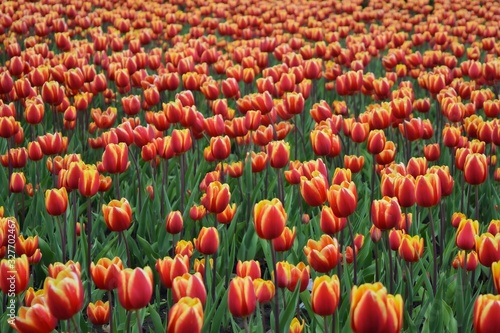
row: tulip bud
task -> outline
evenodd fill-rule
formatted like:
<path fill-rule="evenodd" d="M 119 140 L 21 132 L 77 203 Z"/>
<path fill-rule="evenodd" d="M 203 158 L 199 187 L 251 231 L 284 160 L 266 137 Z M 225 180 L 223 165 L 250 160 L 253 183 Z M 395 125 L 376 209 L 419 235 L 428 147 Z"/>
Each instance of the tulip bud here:
<path fill-rule="evenodd" d="M 251 277 L 248 276 L 244 278 L 237 276 L 230 282 L 228 294 L 228 306 L 230 311 L 233 316 L 238 317 L 246 317 L 252 314 L 255 310 L 257 301 L 255 292 Z"/>

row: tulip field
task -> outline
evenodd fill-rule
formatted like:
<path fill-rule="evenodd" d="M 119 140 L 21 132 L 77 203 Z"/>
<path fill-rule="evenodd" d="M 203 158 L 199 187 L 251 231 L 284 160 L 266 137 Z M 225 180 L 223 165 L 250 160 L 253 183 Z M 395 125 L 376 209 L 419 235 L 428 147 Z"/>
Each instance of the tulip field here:
<path fill-rule="evenodd" d="M 500 6 L 494 0 L 309 0 L 87 0 L 0 1 L 0 165 L 0 332 L 166 332 L 170 333 L 267 332 L 327 332 L 382 333 L 415 332 L 500 333 L 500 171 L 497 148 L 500 144 Z"/>

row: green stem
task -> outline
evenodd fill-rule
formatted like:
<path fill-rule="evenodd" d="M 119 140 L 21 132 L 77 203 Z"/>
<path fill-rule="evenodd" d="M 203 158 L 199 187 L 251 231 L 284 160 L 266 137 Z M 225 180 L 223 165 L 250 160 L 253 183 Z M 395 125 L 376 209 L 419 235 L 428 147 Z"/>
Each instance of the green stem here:
<path fill-rule="evenodd" d="M 135 311 L 136 315 L 137 323 L 138 333 L 142 332 L 142 325 L 140 316 L 139 311 L 140 310 L 137 310 Z"/>
<path fill-rule="evenodd" d="M 349 232 L 350 234 L 352 247 L 353 255 L 353 265 L 354 275 L 353 284 L 356 285 L 357 285 L 357 257 L 356 253 L 355 240 L 352 226 L 348 218 L 349 217 L 346 217 L 347 221 L 347 224 L 349 228 Z"/>
<path fill-rule="evenodd" d="M 92 230 L 92 224 L 91 197 L 88 197 L 87 200 L 87 275 L 89 278 L 89 283 L 86 285 L 88 286 L 87 290 L 88 302 L 92 301 L 91 300 L 91 292 L 90 273 L 90 268 L 92 260 L 91 259 L 91 252 Z"/>
<path fill-rule="evenodd" d="M 127 257 L 127 265 L 129 268 L 132 267 L 132 264 L 130 251 L 126 235 L 125 235 L 124 231 L 121 231 L 119 234 L 121 239 L 122 239 L 125 245 Z"/>
<path fill-rule="evenodd" d="M 130 325 L 131 323 L 131 312 L 129 311 L 127 311 L 127 316 L 126 323 L 127 333 L 130 333 L 131 331 Z"/>
<path fill-rule="evenodd" d="M 75 331 L 78 333 L 80 333 L 80 328 L 77 323 L 75 317 L 73 317 L 75 316 L 71 317 L 71 320 L 75 328 Z"/>
<path fill-rule="evenodd" d="M 392 294 L 394 290 L 394 281 L 393 277 L 394 273 L 393 270 L 392 251 L 390 248 L 389 233 L 390 232 L 385 232 L 386 236 L 387 252 L 388 257 L 389 273 L 389 292 Z"/>
<path fill-rule="evenodd" d="M 107 292 L 108 296 L 109 306 L 110 315 L 110 319 L 109 323 L 110 333 L 114 333 L 113 320 L 113 294 L 111 290 L 108 290 Z"/>
<path fill-rule="evenodd" d="M 280 330 L 279 315 L 279 293 L 275 291 L 274 300 L 274 310 L 275 328 L 274 332 L 281 332 Z M 276 251 L 273 245 L 272 241 L 270 241 L 273 268 L 274 272 L 274 283 L 276 287 L 278 284 L 278 273 L 277 268 Z"/>
<path fill-rule="evenodd" d="M 431 237 L 433 245 L 433 273 L 432 286 L 434 295 L 436 294 L 437 276 L 437 270 L 438 272 L 437 266 L 438 262 L 437 261 L 437 244 L 434 225 L 434 222 L 431 209 L 430 207 L 429 209 L 430 226 L 431 230 Z"/>

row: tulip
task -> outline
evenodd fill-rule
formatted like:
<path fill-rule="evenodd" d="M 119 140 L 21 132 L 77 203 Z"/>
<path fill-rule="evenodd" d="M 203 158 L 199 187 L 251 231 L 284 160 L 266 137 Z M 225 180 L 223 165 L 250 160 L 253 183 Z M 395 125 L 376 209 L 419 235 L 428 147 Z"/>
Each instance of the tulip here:
<path fill-rule="evenodd" d="M 344 229 L 347 224 L 347 218 L 340 218 L 335 216 L 331 208 L 327 206 L 323 206 L 320 217 L 320 227 L 322 231 L 326 234 L 332 235 Z"/>
<path fill-rule="evenodd" d="M 252 281 L 251 277 L 248 276 L 244 278 L 237 276 L 231 281 L 229 285 L 228 298 L 228 304 L 229 310 L 234 317 L 246 317 L 250 315 L 255 311 L 256 305 L 256 295 Z"/>
<path fill-rule="evenodd" d="M 425 175 L 421 175 L 416 178 L 415 193 L 416 202 L 419 206 L 426 207 L 431 207 L 437 205 L 441 199 L 442 192 L 441 191 L 441 183 L 438 175 L 434 174 L 427 174 Z"/>
<path fill-rule="evenodd" d="M 172 287 L 173 280 L 177 277 L 189 272 L 189 258 L 187 255 L 175 254 L 177 255 L 173 258 L 167 256 L 162 259 L 158 259 L 156 262 L 155 267 L 160 276 L 161 281 L 165 287 L 170 288 Z M 195 271 L 199 271 L 196 268 L 195 266 Z"/>
<path fill-rule="evenodd" d="M 300 179 L 300 192 L 303 198 L 307 204 L 314 207 L 322 205 L 327 199 L 327 190 L 328 182 L 322 174 L 318 171 L 314 171 L 312 179 L 307 179 L 304 175 Z"/>
<path fill-rule="evenodd" d="M 174 302 L 177 302 L 184 297 L 198 298 L 201 302 L 204 307 L 206 300 L 206 295 L 207 295 L 202 275 L 199 273 L 192 274 L 186 273 L 181 276 L 177 276 L 172 283 L 172 290 Z"/>
<path fill-rule="evenodd" d="M 385 147 L 386 139 L 384 132 L 380 130 L 371 130 L 368 136 L 367 147 L 367 148 L 370 154 L 378 154 L 383 151 L 384 147 Z"/>
<path fill-rule="evenodd" d="M 348 182 L 344 181 L 339 185 L 335 184 L 330 187 L 327 194 L 328 201 L 333 212 L 335 216 L 340 217 L 347 217 L 352 214 L 355 210 L 357 205 L 357 195 L 356 186 L 354 182 Z"/>
<path fill-rule="evenodd" d="M 195 333 L 201 333 L 203 325 L 204 316 L 203 311 L 203 306 L 201 302 L 198 298 L 184 297 L 174 304 L 170 310 L 168 317 L 167 333 L 182 333 L 186 332 Z"/>
<path fill-rule="evenodd" d="M 288 164 L 289 160 L 290 151 L 290 147 L 288 143 L 283 141 L 273 141 L 269 143 L 268 148 L 267 154 L 268 152 L 271 167 L 278 169 L 280 169 L 284 167 Z"/>
<path fill-rule="evenodd" d="M 208 211 L 216 214 L 221 213 L 225 210 L 229 203 L 231 196 L 230 189 L 228 184 L 223 184 L 218 181 L 214 181 L 209 184 L 206 190 L 206 193 L 202 196 L 201 201 L 203 205 Z"/>
<path fill-rule="evenodd" d="M 481 184 L 485 182 L 488 175 L 488 165 L 485 154 L 471 153 L 473 154 L 468 154 L 465 160 L 464 168 L 463 168 L 465 180 L 468 183 L 472 185 L 477 185 Z"/>
<path fill-rule="evenodd" d="M 109 301 L 104 302 L 99 300 L 95 303 L 89 302 L 87 309 L 87 315 L 90 322 L 95 325 L 100 326 L 108 323 L 110 319 L 110 308 Z"/>
<path fill-rule="evenodd" d="M 334 314 L 338 306 L 340 295 L 340 283 L 337 275 L 334 275 L 331 277 L 325 275 L 315 278 L 313 284 L 311 298 L 311 304 L 313 312 L 317 315 L 325 317 Z"/>
<path fill-rule="evenodd" d="M 463 250 L 471 250 L 475 248 L 475 236 L 477 236 L 479 232 L 479 221 L 474 221 L 470 219 L 463 219 L 460 223 L 456 232 L 456 237 L 455 239 L 457 247 Z"/>
<path fill-rule="evenodd" d="M 400 295 L 388 295 L 385 287 L 379 282 L 372 284 L 364 284 L 360 286 L 353 286 L 351 293 L 351 306 L 350 310 L 351 320 L 351 328 L 354 333 L 368 332 L 370 333 L 381 332 L 400 332 L 402 327 L 403 319 L 403 301 Z"/>
<path fill-rule="evenodd" d="M 144 269 L 140 268 L 130 269 L 132 268 L 127 268 L 121 271 L 118 287 L 118 295 L 119 301 L 123 308 L 129 311 L 133 311 L 141 309 L 148 305 L 153 293 L 153 275 L 151 270 L 147 265 Z"/>
<path fill-rule="evenodd" d="M 91 197 L 97 193 L 99 189 L 99 173 L 97 169 L 93 168 L 83 169 L 80 175 L 78 186 L 79 191 L 82 195 L 87 197 Z"/>
<path fill-rule="evenodd" d="M 467 253 L 467 260 L 466 267 L 467 271 L 472 271 L 476 269 L 478 265 L 478 257 L 476 252 L 474 251 L 470 251 L 472 252 Z M 456 256 L 452 263 L 452 266 L 456 269 L 458 269 L 458 267 L 464 268 L 465 264 L 464 260 L 466 251 L 459 251 Z"/>
<path fill-rule="evenodd" d="M 412 237 L 406 234 L 402 236 L 401 243 L 398 250 L 400 256 L 407 262 L 415 262 L 419 260 L 422 256 L 424 248 L 424 239 L 419 237 L 418 235 Z"/>
<path fill-rule="evenodd" d="M 102 160 L 103 166 L 105 171 L 111 173 L 122 173 L 126 171 L 130 163 L 128 159 L 128 149 L 125 143 L 121 142 L 123 143 L 115 144 L 111 143 L 106 146 L 102 156 Z"/>
<path fill-rule="evenodd" d="M 12 291 L 16 295 L 21 294 L 27 287 L 29 282 L 30 276 L 28 257 L 24 254 L 19 257 L 12 259 L 2 259 L 0 262 L 0 289 L 5 295 L 12 294 Z"/>
<path fill-rule="evenodd" d="M 337 240 L 327 235 L 322 235 L 319 241 L 316 241 L 309 239 L 306 245 L 303 250 L 307 258 L 309 264 L 312 268 L 318 272 L 323 273 L 327 273 L 335 267 L 339 261 L 339 246 Z"/>
<path fill-rule="evenodd" d="M 166 224 L 166 231 L 171 234 L 177 234 L 181 232 L 183 228 L 183 219 L 182 215 L 180 211 L 171 211 L 167 216 L 165 224 Z"/>
<path fill-rule="evenodd" d="M 271 240 L 280 236 L 283 232 L 287 219 L 287 214 L 280 200 L 275 198 L 270 201 L 268 200 L 263 200 L 256 204 L 254 207 L 253 215 L 254 225 L 257 235 L 262 239 Z"/>
<path fill-rule="evenodd" d="M 296 317 L 294 317 L 291 322 L 289 330 L 289 333 L 302 333 L 305 325 L 305 322 L 303 318 L 301 323 Z"/>
<path fill-rule="evenodd" d="M 26 184 L 26 177 L 25 177 L 23 172 L 13 172 L 11 175 L 9 184 L 9 188 L 10 192 L 15 193 L 19 193 L 23 192 Z"/>
<path fill-rule="evenodd" d="M 231 150 L 231 145 L 230 138 L 227 136 L 218 136 L 216 137 L 212 137 L 210 140 L 210 148 L 212 152 L 213 157 L 217 160 L 223 160 L 230 156 Z"/>
<path fill-rule="evenodd" d="M 34 298 L 30 306 L 28 307 L 23 306 L 18 309 L 18 314 L 15 318 L 14 323 L 10 325 L 17 331 L 23 333 L 35 332 L 44 333 L 49 333 L 53 331 L 57 325 L 58 321 L 56 317 L 51 312 L 47 305 L 46 295 L 41 295 Z"/>
<path fill-rule="evenodd" d="M 239 260 L 236 266 L 236 272 L 237 276 L 244 278 L 244 277 L 249 276 L 254 280 L 255 280 L 261 277 L 261 272 L 259 263 L 254 260 L 247 261 L 241 262 L 243 261 Z"/>
<path fill-rule="evenodd" d="M 291 229 L 287 227 L 285 227 L 282 233 L 279 237 L 272 239 L 273 246 L 276 252 L 284 252 L 290 250 L 293 245 L 296 235 L 296 226 Z"/>
<path fill-rule="evenodd" d="M 360 172 L 364 165 L 364 156 L 346 155 L 344 157 L 344 167 L 350 170 L 351 170 L 352 173 L 356 173 Z"/>
<path fill-rule="evenodd" d="M 68 268 L 58 273 L 56 278 L 47 277 L 44 283 L 44 288 L 47 299 L 47 305 L 53 315 L 60 320 L 68 320 L 81 310 L 84 304 L 84 294 L 83 285 L 79 274 L 70 268 Z"/>
<path fill-rule="evenodd" d="M 195 238 L 193 242 L 197 251 L 205 255 L 212 255 L 216 253 L 219 245 L 219 235 L 217 229 L 213 227 L 203 227 L 199 233 L 198 238 Z"/>
<path fill-rule="evenodd" d="M 264 280 L 259 278 L 253 280 L 253 284 L 257 300 L 260 304 L 266 303 L 271 301 L 275 294 L 275 286 L 271 280 Z"/>
<path fill-rule="evenodd" d="M 194 247 L 193 248 L 193 243 L 190 241 L 183 240 L 179 240 L 176 245 L 175 248 L 175 253 L 176 255 L 179 254 L 183 256 L 187 256 L 189 259 L 192 256 Z"/>
<path fill-rule="evenodd" d="M 232 203 L 234 204 L 229 204 L 223 212 L 217 214 L 216 217 L 217 221 L 222 224 L 230 224 L 235 214 L 237 209 L 236 204 Z"/>
<path fill-rule="evenodd" d="M 81 270 L 81 266 L 79 262 L 76 262 L 76 263 L 71 260 L 70 260 L 65 263 L 57 262 L 53 264 L 49 264 L 48 271 L 49 278 L 50 277 L 55 279 L 60 272 L 69 268 L 79 274 L 80 274 Z"/>
<path fill-rule="evenodd" d="M 105 290 L 109 291 L 117 288 L 120 276 L 120 273 L 123 269 L 123 263 L 119 257 L 114 257 L 113 259 L 103 258 L 99 259 L 96 264 L 91 263 L 90 270 L 91 276 L 94 283 L 98 289 Z"/>
<path fill-rule="evenodd" d="M 373 224 L 380 230 L 388 230 L 394 228 L 398 223 L 401 215 L 401 211 L 400 206 L 398 202 L 395 198 L 390 198 L 385 196 L 380 200 L 373 200 L 371 207 L 371 216 Z"/>
<path fill-rule="evenodd" d="M 481 333 L 496 332 L 500 324 L 500 316 L 498 316 L 500 309 L 500 295 L 485 294 L 487 295 L 479 295 L 476 300 L 474 304 L 473 317 L 473 323 L 474 329 L 476 333 Z"/>
<path fill-rule="evenodd" d="M 500 233 L 494 236 L 489 233 L 484 233 L 480 236 L 476 235 L 475 238 L 475 249 L 478 255 L 478 258 L 481 264 L 487 267 L 491 267 L 492 263 L 500 260 Z"/>
<path fill-rule="evenodd" d="M 127 199 L 123 198 L 120 200 L 113 199 L 115 200 L 110 201 L 108 205 L 102 204 L 102 211 L 104 216 L 104 220 L 109 230 L 116 232 L 121 232 L 128 229 L 130 227 L 132 220 L 132 209 Z"/>

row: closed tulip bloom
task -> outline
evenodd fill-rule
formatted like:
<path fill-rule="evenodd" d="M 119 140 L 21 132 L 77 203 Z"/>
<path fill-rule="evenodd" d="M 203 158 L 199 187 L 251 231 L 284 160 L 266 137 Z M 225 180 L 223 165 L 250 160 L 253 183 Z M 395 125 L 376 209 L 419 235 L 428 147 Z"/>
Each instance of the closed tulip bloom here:
<path fill-rule="evenodd" d="M 338 306 L 340 294 L 340 284 L 337 274 L 330 277 L 326 275 L 315 278 L 313 284 L 311 298 L 311 304 L 313 312 L 318 315 L 325 317 L 334 314 Z"/>
<path fill-rule="evenodd" d="M 285 227 L 282 233 L 279 237 L 272 239 L 273 246 L 276 252 L 284 252 L 289 250 L 292 248 L 296 235 L 296 227 L 294 226 L 291 230 L 289 227 Z"/>
<path fill-rule="evenodd" d="M 401 243 L 398 250 L 399 255 L 407 262 L 416 262 L 422 257 L 424 248 L 424 239 L 417 235 L 413 236 L 408 235 L 404 234 L 402 238 Z"/>
<path fill-rule="evenodd" d="M 102 211 L 104 216 L 104 220 L 109 230 L 116 232 L 120 232 L 126 230 L 130 227 L 132 220 L 132 209 L 127 199 L 123 198 L 120 200 L 113 199 L 115 200 L 110 201 L 108 205 L 102 204 Z"/>
<path fill-rule="evenodd" d="M 467 271 L 472 271 L 476 269 L 479 263 L 477 253 L 474 251 L 470 251 L 467 255 L 467 260 L 466 267 Z M 464 268 L 465 264 L 464 260 L 466 251 L 459 251 L 456 256 L 452 263 L 452 265 L 454 269 L 458 269 L 458 267 Z"/>
<path fill-rule="evenodd" d="M 206 298 L 206 289 L 204 284 L 202 275 L 199 273 L 192 274 L 186 273 L 181 276 L 176 277 L 173 281 L 172 286 L 172 293 L 174 302 L 178 302 L 181 298 L 186 297 L 198 298 L 201 302 L 203 306 L 205 306 Z"/>
<path fill-rule="evenodd" d="M 415 196 L 417 205 L 424 207 L 431 207 L 437 205 L 441 199 L 442 192 L 441 191 L 441 183 L 438 175 L 434 174 L 427 174 L 416 177 Z"/>
<path fill-rule="evenodd" d="M 166 222 L 166 231 L 171 234 L 177 234 L 181 232 L 183 228 L 183 217 L 180 211 L 172 211 L 167 215 Z"/>
<path fill-rule="evenodd" d="M 68 320 L 81 310 L 84 304 L 84 294 L 83 285 L 79 274 L 69 267 L 59 273 L 56 278 L 47 277 L 44 283 L 45 294 L 47 298 L 47 305 L 54 316 L 60 320 Z"/>
<path fill-rule="evenodd" d="M 60 262 L 56 262 L 53 264 L 49 264 L 48 271 L 48 273 L 49 277 L 56 278 L 57 276 L 60 272 L 69 268 L 74 271 L 80 275 L 81 270 L 81 266 L 79 262 L 76 262 L 76 263 L 71 260 L 70 260 L 65 263 L 65 264 Z"/>
<path fill-rule="evenodd" d="M 343 181 L 340 185 L 335 184 L 330 187 L 327 194 L 328 201 L 333 212 L 337 217 L 347 217 L 352 214 L 355 210 L 357 205 L 357 193 L 356 186 L 354 182 L 347 182 Z"/>
<path fill-rule="evenodd" d="M 19 308 L 17 316 L 15 318 L 14 323 L 10 325 L 18 332 L 23 333 L 39 332 L 40 333 L 49 333 L 53 331 L 57 325 L 58 321 L 56 317 L 51 312 L 47 305 L 46 298 L 43 294 L 42 296 L 35 297 L 29 307 L 23 306 Z"/>
<path fill-rule="evenodd" d="M 260 304 L 266 303 L 271 301 L 275 294 L 275 286 L 271 280 L 264 280 L 260 278 L 253 280 L 253 284 L 257 300 Z"/>
<path fill-rule="evenodd" d="M 500 261 L 496 261 L 498 262 L 494 262 L 491 267 L 493 280 L 494 282 L 495 287 L 498 293 L 500 289 Z"/>
<path fill-rule="evenodd" d="M 122 261 L 119 257 L 115 257 L 112 259 L 106 258 L 102 258 L 98 260 L 96 264 L 91 263 L 90 270 L 91 276 L 96 288 L 109 291 L 117 288 L 120 276 L 120 273 L 123 269 L 123 265 Z"/>
<path fill-rule="evenodd" d="M 54 189 L 46 190 L 45 195 L 45 206 L 48 213 L 53 216 L 58 216 L 63 214 L 66 212 L 68 204 L 68 196 L 66 188 L 63 187 L 59 189 Z"/>
<path fill-rule="evenodd" d="M 83 196 L 90 197 L 98 193 L 100 183 L 98 170 L 94 168 L 89 168 L 81 171 L 78 186 L 79 191 Z"/>
<path fill-rule="evenodd" d="M 270 201 L 268 200 L 262 200 L 254 206 L 253 217 L 254 226 L 257 234 L 261 239 L 271 240 L 280 236 L 284 230 L 287 219 L 287 214 L 280 200 L 275 198 Z"/>
<path fill-rule="evenodd" d="M 309 239 L 306 245 L 303 250 L 307 258 L 309 265 L 316 271 L 320 273 L 327 273 L 335 267 L 339 261 L 339 247 L 337 239 L 331 237 L 327 235 L 322 235 L 318 242 L 311 239 Z"/>
<path fill-rule="evenodd" d="M 123 308 L 129 311 L 134 311 L 145 307 L 149 304 L 153 291 L 153 274 L 150 267 L 146 266 L 144 269 L 140 268 L 130 269 L 132 268 L 127 268 L 121 271 L 118 287 L 118 299 Z"/>
<path fill-rule="evenodd" d="M 217 251 L 219 244 L 219 235 L 217 229 L 213 227 L 203 227 L 199 233 L 198 238 L 195 238 L 193 242 L 197 251 L 205 255 L 213 255 Z"/>
<path fill-rule="evenodd" d="M 438 143 L 434 143 L 436 144 L 428 144 L 424 146 L 424 155 L 427 160 L 433 162 L 431 161 L 436 161 L 439 159 L 440 155 L 440 147 Z"/>
<path fill-rule="evenodd" d="M 291 322 L 289 330 L 289 333 L 302 333 L 305 326 L 305 321 L 303 318 L 301 322 L 295 317 L 294 317 Z"/>
<path fill-rule="evenodd" d="M 23 192 L 26 184 L 26 177 L 25 177 L 23 172 L 13 172 L 11 175 L 9 184 L 9 188 L 10 192 L 15 193 L 19 193 Z"/>
<path fill-rule="evenodd" d="M 116 173 L 122 173 L 126 171 L 130 163 L 128 159 L 128 149 L 126 144 L 122 142 L 118 144 L 111 143 L 106 146 L 102 156 L 102 161 L 104 169 L 107 172 L 115 174 Z"/>
<path fill-rule="evenodd" d="M 400 295 L 388 295 L 385 287 L 379 282 L 372 284 L 364 284 L 360 286 L 353 286 L 351 293 L 351 306 L 350 310 L 351 318 L 351 328 L 354 333 L 373 333 L 400 332 L 403 321 L 403 301 Z"/>
<path fill-rule="evenodd" d="M 217 160 L 223 160 L 230 156 L 231 150 L 231 145 L 230 138 L 227 136 L 218 136 L 216 137 L 212 137 L 210 140 L 210 146 L 213 157 Z"/>
<path fill-rule="evenodd" d="M 169 256 L 157 260 L 155 266 L 157 272 L 159 273 L 161 281 L 166 288 L 171 288 L 172 286 L 173 280 L 177 277 L 189 272 L 189 257 L 186 255 L 176 254 L 175 258 L 167 257 Z"/>
<path fill-rule="evenodd" d="M 261 271 L 259 263 L 254 260 L 244 261 L 238 260 L 238 262 L 236 266 L 236 272 L 237 276 L 242 277 L 250 276 L 253 280 L 257 279 L 261 277 Z"/>
<path fill-rule="evenodd" d="M 464 173 L 465 181 L 469 184 L 473 185 L 477 185 L 481 184 L 485 182 L 488 175 L 488 164 L 485 154 L 473 153 L 466 156 L 464 167 Z"/>
<path fill-rule="evenodd" d="M 253 284 L 251 277 L 248 276 L 244 278 L 238 277 L 233 278 L 229 285 L 228 298 L 228 306 L 229 310 L 234 317 L 246 317 L 250 315 L 255 311 L 257 300 Z"/>
<path fill-rule="evenodd" d="M 368 136 L 367 147 L 369 153 L 372 154 L 378 154 L 384 150 L 386 139 L 384 132 L 381 130 L 371 130 Z"/>
<path fill-rule="evenodd" d="M 457 247 L 463 250 L 471 250 L 475 248 L 475 237 L 479 232 L 479 221 L 474 221 L 470 219 L 463 219 L 460 223 L 456 232 L 456 237 L 455 239 Z"/>
<path fill-rule="evenodd" d="M 319 156 L 325 156 L 329 155 L 331 151 L 332 141 L 332 137 L 333 135 L 330 129 L 315 129 L 310 132 L 310 139 L 312 148 L 314 153 Z"/>
<path fill-rule="evenodd" d="M 13 136 L 17 133 L 18 133 L 20 129 L 20 125 L 19 122 L 16 122 L 15 118 L 11 116 L 2 116 L 4 117 L 0 117 L 0 137 L 5 138 L 9 138 Z"/>
<path fill-rule="evenodd" d="M 489 333 L 498 331 L 498 328 L 500 324 L 500 316 L 497 315 L 500 311 L 500 295 L 484 294 L 486 295 L 479 295 L 476 300 L 474 304 L 473 315 L 473 321 L 474 331 L 477 333 Z"/>
<path fill-rule="evenodd" d="M 404 176 L 396 176 L 394 183 L 394 193 L 401 207 L 410 207 L 414 205 L 416 200 L 415 195 L 415 181 L 414 177 L 410 175 Z"/>
<path fill-rule="evenodd" d="M 388 230 L 394 228 L 398 223 L 400 219 L 401 213 L 401 209 L 399 204 L 396 198 L 390 198 L 386 196 L 379 200 L 373 200 L 371 207 L 371 213 L 372 221 L 375 226 L 381 230 Z"/>
<path fill-rule="evenodd" d="M 201 301 L 198 298 L 184 297 L 174 304 L 170 310 L 168 317 L 167 333 L 182 333 L 186 332 L 195 333 L 201 333 L 204 319 L 203 308 Z"/>
<path fill-rule="evenodd" d="M 484 233 L 479 236 L 475 236 L 476 250 L 479 260 L 482 265 L 487 267 L 491 267 L 492 263 L 500 260 L 500 233 L 494 236 L 489 233 Z"/>
<path fill-rule="evenodd" d="M 214 181 L 209 184 L 206 190 L 206 193 L 202 196 L 201 201 L 203 205 L 209 212 L 218 214 L 224 211 L 228 205 L 231 197 L 230 189 L 228 184 L 223 184 L 218 181 Z"/>
<path fill-rule="evenodd" d="M 237 208 L 235 203 L 231 204 L 229 204 L 223 212 L 217 214 L 216 217 L 217 221 L 222 224 L 230 224 L 233 219 L 236 212 Z"/>
<path fill-rule="evenodd" d="M 278 169 L 280 169 L 284 167 L 288 164 L 289 160 L 290 151 L 290 147 L 288 143 L 283 141 L 272 141 L 267 146 L 270 163 L 271 167 Z"/>
<path fill-rule="evenodd" d="M 398 250 L 401 244 L 402 239 L 405 234 L 405 231 L 403 230 L 391 229 L 389 232 L 389 246 L 391 250 L 396 251 Z"/>
<path fill-rule="evenodd" d="M 110 319 L 110 308 L 109 301 L 103 302 L 102 300 L 98 300 L 98 301 L 94 303 L 90 302 L 87 308 L 87 315 L 90 322 L 94 325 L 100 326 L 108 323 Z"/>
<path fill-rule="evenodd" d="M 327 192 L 328 182 L 322 174 L 318 171 L 314 171 L 312 179 L 307 179 L 304 175 L 300 179 L 300 192 L 305 202 L 310 206 L 316 207 L 322 205 L 327 199 Z"/>
<path fill-rule="evenodd" d="M 320 227 L 322 231 L 326 234 L 332 235 L 344 229 L 347 224 L 347 218 L 342 218 L 335 216 L 331 208 L 327 206 L 323 206 L 320 217 Z"/>
<path fill-rule="evenodd" d="M 500 233 L 500 220 L 494 219 L 496 220 L 491 220 L 488 226 L 488 227 L 487 231 L 492 234 L 495 235 L 499 233 Z"/>
<path fill-rule="evenodd" d="M 24 254 L 14 259 L 2 259 L 0 262 L 0 290 L 6 295 L 13 292 L 17 295 L 21 294 L 28 286 L 30 278 L 30 273 L 28 257 Z M 7 239 L 7 234 L 5 236 Z"/>
<path fill-rule="evenodd" d="M 429 173 L 433 173 L 437 174 L 440 180 L 441 184 L 441 188 L 442 196 L 448 196 L 452 194 L 454 185 L 454 180 L 447 165 L 443 165 L 445 166 L 433 166 L 429 169 Z"/>

